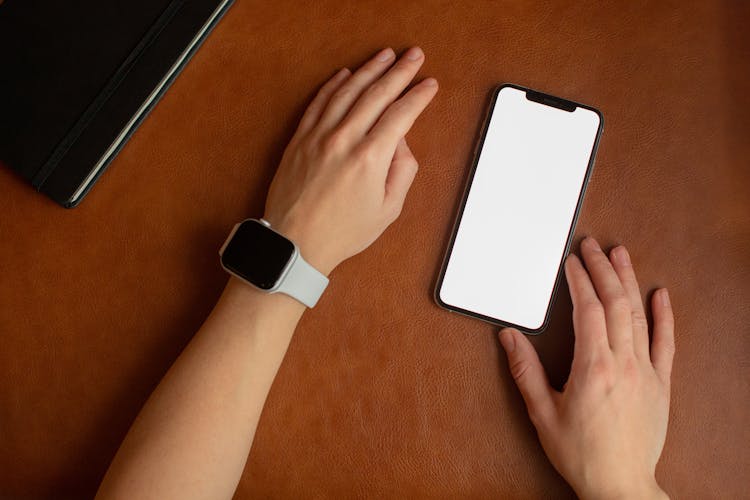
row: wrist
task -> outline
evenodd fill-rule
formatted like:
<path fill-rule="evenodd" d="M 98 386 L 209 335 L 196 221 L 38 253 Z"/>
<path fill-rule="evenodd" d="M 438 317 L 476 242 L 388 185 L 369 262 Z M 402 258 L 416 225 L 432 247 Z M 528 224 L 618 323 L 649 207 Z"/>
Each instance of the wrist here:
<path fill-rule="evenodd" d="M 271 225 L 273 229 L 287 238 L 296 245 L 303 259 L 323 275 L 328 276 L 339 263 L 322 245 L 313 240 L 303 228 L 296 224 L 283 221 L 277 224 L 264 217 Z"/>
<path fill-rule="evenodd" d="M 288 237 L 297 247 L 302 258 L 311 266 L 326 277 L 328 277 L 332 271 L 339 263 L 334 260 L 319 246 L 315 245 L 300 238 L 295 238 L 294 234 L 286 237 Z"/>
<path fill-rule="evenodd" d="M 282 293 L 269 294 L 257 289 L 236 276 L 230 276 L 219 300 L 220 304 L 228 304 L 238 310 L 250 314 L 255 314 L 256 310 L 261 309 L 266 309 L 270 311 L 281 308 L 285 309 L 287 314 L 298 310 L 302 312 L 306 310 L 305 305 L 292 297 Z"/>
<path fill-rule="evenodd" d="M 638 480 L 624 481 L 618 484 L 617 482 L 608 482 L 607 484 L 597 485 L 592 484 L 576 488 L 576 492 L 581 500 L 615 500 L 638 499 L 669 499 L 668 495 L 664 492 L 658 484 L 655 478 L 651 476 L 645 479 Z"/>

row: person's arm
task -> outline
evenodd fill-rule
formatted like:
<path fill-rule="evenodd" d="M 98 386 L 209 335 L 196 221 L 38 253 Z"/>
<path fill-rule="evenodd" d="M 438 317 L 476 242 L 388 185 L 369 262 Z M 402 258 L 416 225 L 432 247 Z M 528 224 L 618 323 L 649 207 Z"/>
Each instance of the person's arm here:
<path fill-rule="evenodd" d="M 593 238 L 586 238 L 580 246 L 585 265 L 572 253 L 566 261 L 565 270 L 573 303 L 573 321 L 576 341 L 570 376 L 562 392 L 552 390 L 532 343 L 516 329 L 505 329 L 500 332 L 500 340 L 507 353 L 511 372 L 523 397 L 543 447 L 553 465 L 583 499 L 666 498 L 665 494 L 656 482 L 655 469 L 666 439 L 670 396 L 670 380 L 674 350 L 674 320 L 667 290 L 662 288 L 653 294 L 651 305 L 654 320 L 653 339 L 649 348 L 649 331 L 638 285 L 627 250 L 621 246 L 613 249 L 608 258 Z"/>
<path fill-rule="evenodd" d="M 232 277 L 213 311 L 157 387 L 134 422 L 100 485 L 97 498 L 180 498 L 231 498 L 241 477 L 265 400 L 305 306 L 284 294 L 265 294 Z M 427 78 L 399 97 L 414 77 L 425 59 L 420 49 L 412 49 L 397 61 L 392 49 L 384 49 L 353 74 L 344 68 L 325 84 L 309 106 L 285 152 L 269 193 L 264 217 L 277 230 L 297 244 L 303 257 L 325 275 L 343 260 L 365 249 L 397 218 L 418 166 L 403 137 L 437 92 L 437 81 Z"/>

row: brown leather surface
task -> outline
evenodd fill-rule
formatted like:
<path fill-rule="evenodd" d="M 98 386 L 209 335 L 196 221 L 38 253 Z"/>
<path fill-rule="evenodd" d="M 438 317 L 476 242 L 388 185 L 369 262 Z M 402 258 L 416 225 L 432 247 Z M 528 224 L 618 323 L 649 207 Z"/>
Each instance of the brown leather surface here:
<path fill-rule="evenodd" d="M 744 2 L 336 2 L 238 1 L 79 208 L 67 212 L 36 193 L 5 168 L 0 173 L 0 497 L 91 496 L 131 422 L 147 396 L 211 308 L 227 278 L 218 264 L 217 249 L 236 220 L 261 214 L 265 191 L 300 113 L 317 86 L 341 66 L 355 67 L 380 47 L 422 45 L 428 57 L 422 74 L 438 77 L 442 90 L 408 137 L 422 167 L 401 217 L 368 251 L 339 266 L 320 305 L 303 318 L 270 395 L 237 497 L 484 497 L 563 498 L 573 494 L 545 458 L 507 368 L 492 326 L 440 310 L 432 301 L 432 291 L 491 88 L 502 81 L 518 83 L 597 106 L 605 116 L 605 132 L 576 235 L 595 234 L 606 246 L 624 242 L 631 252 L 644 294 L 661 285 L 670 287 L 677 323 L 671 418 L 665 451 L 657 471 L 659 481 L 674 498 L 748 498 L 750 389 L 750 119 L 749 5 Z M 565 291 L 558 298 L 549 330 L 535 341 L 556 384 L 562 384 L 572 356 L 571 303 Z"/>

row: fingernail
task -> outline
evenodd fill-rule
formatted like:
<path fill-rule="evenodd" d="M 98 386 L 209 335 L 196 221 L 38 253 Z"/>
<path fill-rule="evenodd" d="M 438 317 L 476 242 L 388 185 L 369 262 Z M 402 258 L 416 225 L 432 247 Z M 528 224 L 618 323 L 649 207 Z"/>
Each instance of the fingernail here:
<path fill-rule="evenodd" d="M 421 49 L 417 47 L 412 47 L 406 52 L 405 57 L 406 59 L 410 60 L 415 61 L 419 59 L 423 56 L 423 53 Z"/>
<path fill-rule="evenodd" d="M 615 256 L 615 260 L 620 264 L 628 267 L 631 263 L 630 259 L 629 254 L 624 246 L 618 246 L 614 251 Z"/>
<path fill-rule="evenodd" d="M 338 73 L 336 76 L 338 78 L 342 78 L 351 74 L 350 70 L 347 68 L 342 68 Z"/>
<path fill-rule="evenodd" d="M 671 305 L 668 291 L 666 288 L 661 290 L 661 297 L 662 305 L 666 307 L 671 307 Z"/>
<path fill-rule="evenodd" d="M 601 251 L 601 249 L 597 241 L 592 237 L 588 237 L 584 240 L 584 244 L 588 245 L 592 250 Z"/>
<path fill-rule="evenodd" d="M 515 340 L 510 330 L 506 329 L 500 332 L 500 341 L 505 351 L 509 354 L 513 352 L 515 348 Z"/>
<path fill-rule="evenodd" d="M 390 48 L 387 48 L 382 50 L 376 55 L 376 59 L 381 62 L 385 62 L 393 58 L 395 55 L 394 51 Z"/>
<path fill-rule="evenodd" d="M 428 78 L 423 81 L 423 85 L 433 87 L 433 86 L 437 86 L 437 80 L 434 78 Z"/>

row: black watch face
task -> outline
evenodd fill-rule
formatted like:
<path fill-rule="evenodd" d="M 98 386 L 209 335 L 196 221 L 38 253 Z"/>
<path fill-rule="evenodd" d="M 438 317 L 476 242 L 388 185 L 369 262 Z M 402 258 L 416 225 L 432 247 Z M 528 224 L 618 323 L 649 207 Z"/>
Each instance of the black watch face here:
<path fill-rule="evenodd" d="M 266 290 L 272 289 L 281 276 L 282 272 L 294 253 L 294 246 L 292 242 L 257 221 L 249 220 L 241 223 L 234 235 L 224 250 L 222 257 L 222 262 L 225 267 L 261 289 Z"/>

